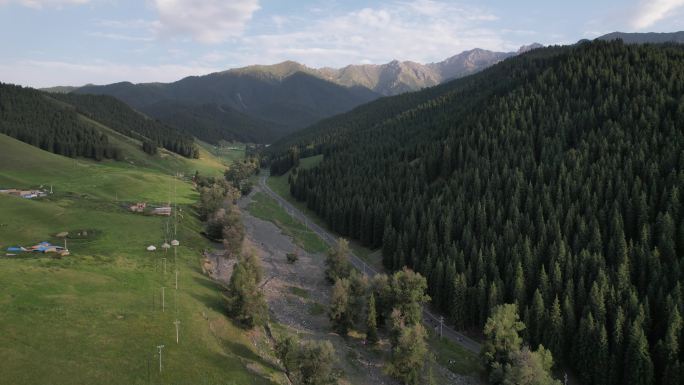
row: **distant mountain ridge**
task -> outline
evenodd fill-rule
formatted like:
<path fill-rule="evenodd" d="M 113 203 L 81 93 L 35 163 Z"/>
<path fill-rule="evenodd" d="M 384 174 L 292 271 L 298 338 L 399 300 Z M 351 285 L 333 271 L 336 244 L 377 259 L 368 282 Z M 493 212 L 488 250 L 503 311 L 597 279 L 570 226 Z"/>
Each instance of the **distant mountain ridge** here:
<path fill-rule="evenodd" d="M 636 33 L 614 32 L 599 37 L 596 39 L 607 41 L 621 39 L 624 43 L 631 44 L 658 43 L 684 43 L 684 31 L 677 31 L 679 32 L 663 33 L 657 33 L 653 32 L 643 33 Z"/>
<path fill-rule="evenodd" d="M 267 143 L 323 118 L 347 111 L 359 105 L 375 99 L 381 95 L 360 87 L 344 87 L 300 71 L 284 76 L 279 76 L 263 71 L 253 73 L 227 71 L 201 76 L 188 77 L 172 83 L 149 83 L 135 84 L 124 82 L 101 86 L 84 86 L 72 92 L 83 94 L 104 94 L 116 97 L 139 111 L 159 119 L 203 140 L 214 142 L 220 139 Z"/>
<path fill-rule="evenodd" d="M 344 112 L 383 96 L 395 95 L 436 85 L 448 80 L 472 74 L 517 54 L 542 45 L 523 46 L 518 52 L 496 52 L 480 49 L 466 51 L 440 62 L 425 64 L 396 60 L 380 65 L 367 64 L 351 65 L 341 68 L 311 68 L 291 60 L 271 65 L 253 65 L 200 76 L 192 76 L 170 83 L 139 83 L 122 82 L 105 85 L 87 85 L 70 91 L 67 87 L 55 87 L 46 91 L 59 92 L 69 91 L 80 94 L 102 94 L 115 97 L 144 113 L 208 142 L 227 140 L 268 143 L 323 119 Z"/>
<path fill-rule="evenodd" d="M 312 68 L 294 61 L 287 61 L 271 65 L 254 65 L 224 71 L 220 74 L 233 74 L 254 76 L 264 80 L 277 81 L 284 79 L 298 72 L 304 73 L 347 87 L 364 87 L 384 96 L 394 95 L 436 85 L 445 81 L 469 75 L 484 69 L 505 59 L 533 49 L 543 47 L 539 42 L 523 46 L 516 52 L 498 52 L 477 48 L 461 52 L 442 61 L 424 64 L 411 61 L 402 61 L 394 60 L 384 64 L 353 64 L 340 68 L 325 67 L 321 68 Z"/>

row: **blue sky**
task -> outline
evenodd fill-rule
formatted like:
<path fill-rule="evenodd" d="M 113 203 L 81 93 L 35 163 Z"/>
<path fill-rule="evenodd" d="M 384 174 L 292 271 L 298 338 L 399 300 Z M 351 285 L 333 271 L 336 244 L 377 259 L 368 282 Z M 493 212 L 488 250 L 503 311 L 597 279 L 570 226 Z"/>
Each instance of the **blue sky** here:
<path fill-rule="evenodd" d="M 293 59 L 313 67 L 336 67 L 359 63 L 384 63 L 394 59 L 422 62 L 438 61 L 468 49 L 477 48 L 505 51 L 516 50 L 520 45 L 538 42 L 545 44 L 564 44 L 614 31 L 669 32 L 684 29 L 684 0 L 577 0 L 573 1 L 449 0 L 311 1 L 237 0 L 0 0 L 0 34 L 3 38 L 0 53 L 0 81 L 39 87 L 62 85 L 102 84 L 125 80 L 134 82 L 173 81 L 189 75 L 198 75 L 251 64 L 269 64 Z"/>

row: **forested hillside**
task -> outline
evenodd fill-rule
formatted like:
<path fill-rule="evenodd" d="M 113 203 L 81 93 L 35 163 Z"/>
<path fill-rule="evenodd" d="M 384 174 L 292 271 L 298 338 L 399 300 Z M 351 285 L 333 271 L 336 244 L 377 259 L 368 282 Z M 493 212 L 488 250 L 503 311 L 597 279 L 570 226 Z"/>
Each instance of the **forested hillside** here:
<path fill-rule="evenodd" d="M 176 129 L 159 121 L 154 120 L 132 109 L 127 105 L 111 96 L 99 95 L 85 95 L 70 93 L 54 94 L 50 96 L 76 107 L 78 112 L 111 128 L 125 135 L 143 141 L 145 152 L 154 153 L 157 147 L 162 147 L 186 157 L 198 157 L 198 151 L 191 136 L 187 134 L 183 134 Z"/>
<path fill-rule="evenodd" d="M 323 118 L 347 111 L 361 104 L 375 99 L 381 95 L 360 87 L 344 87 L 306 73 L 280 68 L 286 73 L 282 77 L 272 73 L 228 71 L 201 76 L 191 76 L 172 83 L 158 83 L 134 84 L 126 82 L 100 86 L 87 86 L 74 90 L 72 93 L 106 95 L 114 96 L 140 111 L 176 127 L 186 133 L 208 142 L 220 140 L 270 143 L 283 136 L 307 126 Z M 183 124 L 176 123 L 179 116 Z"/>
<path fill-rule="evenodd" d="M 455 327 L 481 330 L 490 309 L 502 303 L 517 303 L 526 326 L 524 338 L 534 348 L 540 343 L 552 351 L 555 359 L 573 367 L 583 384 L 680 384 L 684 379 L 682 260 L 684 253 L 684 214 L 679 196 L 684 189 L 684 47 L 675 45 L 624 45 L 618 41 L 541 49 L 507 60 L 476 75 L 419 93 L 383 99 L 341 116 L 326 120 L 272 147 L 273 172 L 282 173 L 303 154 L 325 153 L 318 168 L 293 170 L 291 193 L 321 215 L 334 230 L 372 247 L 382 247 L 384 266 L 395 270 L 408 265 L 427 277 L 433 305 L 446 312 Z"/>
<path fill-rule="evenodd" d="M 212 104 L 190 105 L 180 102 L 162 101 L 145 107 L 146 113 L 152 116 L 163 116 L 163 120 L 176 127 L 181 127 L 182 131 L 209 143 L 218 143 L 222 141 L 238 141 L 248 143 L 258 143 L 279 137 L 278 132 L 284 130 L 280 126 L 243 113 L 224 105 Z"/>
<path fill-rule="evenodd" d="M 109 144 L 106 135 L 83 122 L 73 108 L 61 105 L 49 99 L 41 92 L 33 89 L 0 83 L 0 132 L 50 152 L 71 157 L 81 156 L 100 160 L 104 158 L 117 158 L 121 157 L 120 150 Z"/>

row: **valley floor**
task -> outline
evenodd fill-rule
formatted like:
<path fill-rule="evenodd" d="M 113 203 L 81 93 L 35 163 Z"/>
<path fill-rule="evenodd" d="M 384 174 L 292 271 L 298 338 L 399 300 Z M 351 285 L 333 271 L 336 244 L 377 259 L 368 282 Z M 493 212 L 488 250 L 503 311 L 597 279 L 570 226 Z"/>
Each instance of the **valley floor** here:
<path fill-rule="evenodd" d="M 343 373 L 344 383 L 353 384 L 397 384 L 383 372 L 383 363 L 387 358 L 389 348 L 386 341 L 377 348 L 371 348 L 363 344 L 363 335 L 350 334 L 346 339 L 332 332 L 327 314 L 331 288 L 325 280 L 325 256 L 323 252 L 309 252 L 297 243 L 300 243 L 272 222 L 257 218 L 250 213 L 251 205 L 264 204 L 262 200 L 254 202 L 254 192 L 239 202 L 247 236 L 247 247 L 251 247 L 261 259 L 264 270 L 264 279 L 262 283 L 272 316 L 289 333 L 295 333 L 306 339 L 327 340 L 333 343 L 337 353 L 339 370 Z M 437 384 L 477 384 L 478 380 L 474 377 L 458 375 L 449 371 L 439 364 L 434 364 L 433 371 Z M 220 263 L 218 279 L 225 282 L 229 279 L 232 262 L 225 260 Z M 286 255 L 296 251 L 299 258 L 293 265 L 287 262 Z"/>

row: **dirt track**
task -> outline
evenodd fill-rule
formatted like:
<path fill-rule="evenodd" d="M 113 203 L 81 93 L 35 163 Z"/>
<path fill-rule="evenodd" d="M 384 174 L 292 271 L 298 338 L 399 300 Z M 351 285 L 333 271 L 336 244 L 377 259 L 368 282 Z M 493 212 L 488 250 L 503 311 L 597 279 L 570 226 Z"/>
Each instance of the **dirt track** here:
<path fill-rule="evenodd" d="M 358 339 L 350 338 L 344 339 L 331 331 L 326 312 L 329 301 L 330 287 L 324 279 L 324 255 L 308 253 L 295 245 L 291 237 L 286 235 L 274 224 L 252 216 L 246 209 L 251 201 L 251 195 L 240 199 L 238 206 L 241 212 L 246 234 L 245 246 L 253 249 L 262 262 L 264 277 L 261 284 L 273 318 L 303 339 L 327 340 L 334 344 L 337 358 L 337 366 L 343 373 L 343 379 L 341 383 L 359 385 L 398 384 L 383 373 L 381 353 L 371 351 Z M 212 277 L 227 284 L 230 277 L 235 260 L 222 258 L 222 251 L 218 250 L 209 256 L 214 269 Z M 473 379 L 455 375 L 438 366 L 436 370 L 442 374 L 440 384 L 468 384 Z M 294 251 L 298 252 L 299 260 L 293 264 L 288 263 L 285 255 Z"/>
<path fill-rule="evenodd" d="M 261 283 L 272 317 L 302 339 L 327 340 L 334 344 L 337 358 L 337 368 L 343 372 L 341 384 L 366 385 L 396 384 L 396 382 L 384 374 L 379 354 L 370 352 L 358 339 L 349 338 L 346 340 L 331 332 L 326 312 L 329 301 L 330 286 L 324 280 L 324 255 L 308 253 L 296 246 L 290 237 L 284 234 L 275 224 L 254 217 L 245 209 L 251 201 L 251 195 L 241 199 L 238 203 L 241 212 L 246 234 L 245 247 L 253 249 L 262 262 L 264 277 Z M 223 250 L 218 249 L 208 255 L 211 265 L 211 276 L 227 285 L 236 259 L 223 258 Z M 286 254 L 296 250 L 300 257 L 294 265 L 287 262 Z M 312 311 L 317 306 L 318 312 Z"/>

